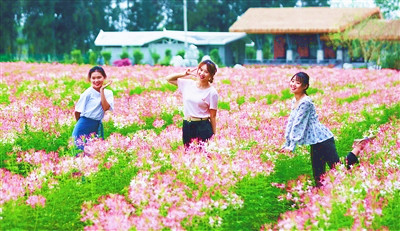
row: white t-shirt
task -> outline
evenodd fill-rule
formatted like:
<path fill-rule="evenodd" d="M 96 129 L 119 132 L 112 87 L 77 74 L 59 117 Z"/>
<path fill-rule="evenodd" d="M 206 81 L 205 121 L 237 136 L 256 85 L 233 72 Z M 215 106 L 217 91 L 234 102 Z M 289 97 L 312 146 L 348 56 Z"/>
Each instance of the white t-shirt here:
<path fill-rule="evenodd" d="M 177 82 L 178 84 L 178 88 L 182 93 L 183 97 L 184 113 L 185 118 L 189 117 L 193 117 L 202 118 L 210 117 L 210 109 L 214 109 L 217 110 L 218 102 L 218 94 L 215 88 L 212 86 L 206 89 L 201 89 L 196 86 L 195 80 L 178 78 Z"/>
<path fill-rule="evenodd" d="M 96 91 L 93 87 L 91 87 L 87 89 L 80 95 L 80 98 L 77 103 L 75 107 L 75 111 L 81 113 L 80 116 L 83 116 L 92 119 L 97 120 L 101 120 L 104 116 L 104 111 L 101 105 L 101 97 L 100 92 Z M 108 89 L 104 89 L 104 92 L 106 99 L 110 106 L 110 110 L 112 111 L 114 107 L 114 102 L 113 93 L 112 91 Z"/>

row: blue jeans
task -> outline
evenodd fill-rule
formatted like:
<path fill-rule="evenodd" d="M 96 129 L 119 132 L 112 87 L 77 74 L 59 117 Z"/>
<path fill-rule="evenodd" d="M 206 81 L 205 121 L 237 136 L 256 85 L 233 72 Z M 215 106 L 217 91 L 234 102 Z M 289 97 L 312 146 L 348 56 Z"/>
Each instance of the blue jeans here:
<path fill-rule="evenodd" d="M 182 130 L 183 134 L 183 142 L 186 148 L 189 146 L 192 141 L 192 140 L 197 139 L 200 141 L 206 141 L 210 138 L 212 137 L 213 133 L 211 123 L 209 120 L 196 121 L 192 121 L 190 122 L 186 120 L 183 121 L 183 126 Z"/>
<path fill-rule="evenodd" d="M 82 136 L 88 137 L 90 134 L 94 133 L 98 135 L 100 136 L 98 137 L 104 137 L 104 133 L 102 124 L 100 120 L 95 120 L 85 117 L 80 117 L 76 124 L 72 134 L 73 138 L 74 137 L 76 148 L 83 150 L 84 146 L 84 144 L 81 139 Z"/>

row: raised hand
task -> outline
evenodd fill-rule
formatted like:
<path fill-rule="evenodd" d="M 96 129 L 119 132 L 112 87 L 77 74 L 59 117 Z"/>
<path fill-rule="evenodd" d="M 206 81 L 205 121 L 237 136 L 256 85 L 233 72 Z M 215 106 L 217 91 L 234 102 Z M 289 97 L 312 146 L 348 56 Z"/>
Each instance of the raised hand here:
<path fill-rule="evenodd" d="M 113 81 L 111 79 L 109 82 L 103 85 L 100 89 L 100 90 L 104 90 L 107 86 L 111 85 Z"/>
<path fill-rule="evenodd" d="M 196 74 L 197 68 L 191 69 L 188 68 L 185 72 L 185 75 L 191 75 L 195 76 Z"/>

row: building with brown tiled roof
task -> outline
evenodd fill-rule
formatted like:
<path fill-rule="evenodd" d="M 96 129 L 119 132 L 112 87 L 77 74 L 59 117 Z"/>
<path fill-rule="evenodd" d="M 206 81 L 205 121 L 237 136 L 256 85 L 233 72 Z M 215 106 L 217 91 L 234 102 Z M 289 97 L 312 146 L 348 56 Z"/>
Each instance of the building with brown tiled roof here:
<path fill-rule="evenodd" d="M 266 34 L 273 36 L 273 48 L 274 60 L 282 60 L 286 62 L 295 62 L 299 63 L 306 62 L 322 63 L 337 62 L 342 62 L 344 58 L 342 49 L 334 50 L 327 41 L 321 39 L 332 33 L 348 31 L 366 20 L 373 19 L 380 23 L 382 21 L 382 15 L 379 8 L 340 8 L 318 7 L 310 7 L 306 8 L 250 8 L 230 27 L 229 31 L 234 32 L 245 32 L 248 34 L 252 34 L 256 37 L 255 41 L 257 50 L 261 50 L 264 39 Z M 391 24 L 384 24 L 389 27 L 393 26 L 397 32 L 383 32 L 381 38 L 385 38 L 389 39 L 393 38 L 398 39 L 398 22 Z M 348 32 L 352 36 L 358 37 L 358 30 Z M 259 62 L 263 59 L 258 56 L 263 52 L 257 52 Z M 362 28 L 363 33 L 368 37 L 368 33 Z M 376 34 L 372 29 L 371 33 Z M 371 27 L 368 23 L 367 28 Z"/>

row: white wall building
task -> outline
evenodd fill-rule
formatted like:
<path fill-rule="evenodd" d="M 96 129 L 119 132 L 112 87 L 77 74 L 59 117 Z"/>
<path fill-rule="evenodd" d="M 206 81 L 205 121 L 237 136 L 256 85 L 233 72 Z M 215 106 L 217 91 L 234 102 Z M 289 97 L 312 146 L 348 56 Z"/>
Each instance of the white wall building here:
<path fill-rule="evenodd" d="M 245 32 L 215 32 L 171 31 L 167 30 L 161 31 L 136 31 L 130 32 L 126 31 L 120 32 L 108 32 L 101 30 L 94 42 L 96 46 L 101 46 L 103 51 L 110 51 L 112 55 L 111 62 L 119 59 L 124 50 L 128 52 L 129 56 L 133 57 L 133 51 L 139 48 L 144 55 L 142 63 L 150 64 L 154 64 L 151 56 L 151 52 L 156 52 L 161 56 L 160 61 L 164 58 L 166 49 L 170 49 L 172 56 L 176 55 L 178 51 L 185 50 L 185 42 L 188 46 L 193 44 L 206 55 L 210 55 L 209 52 L 213 49 L 218 49 L 222 64 L 229 66 L 237 64 L 243 64 L 245 56 L 245 43 L 250 41 Z"/>

